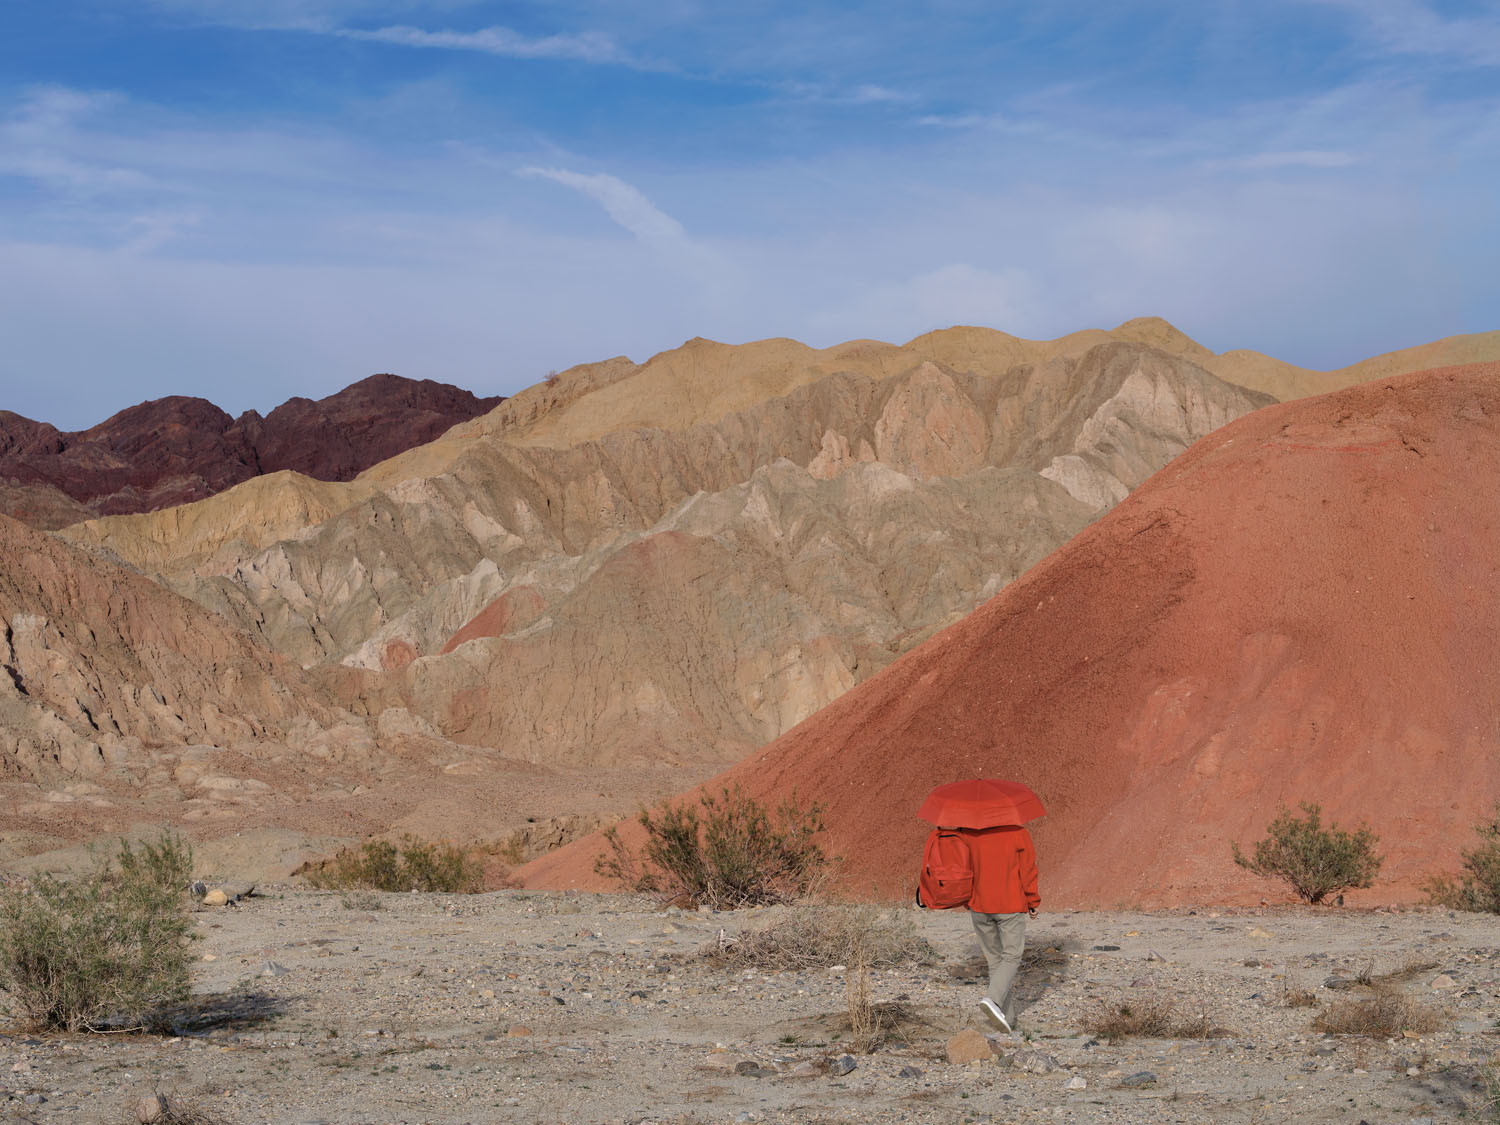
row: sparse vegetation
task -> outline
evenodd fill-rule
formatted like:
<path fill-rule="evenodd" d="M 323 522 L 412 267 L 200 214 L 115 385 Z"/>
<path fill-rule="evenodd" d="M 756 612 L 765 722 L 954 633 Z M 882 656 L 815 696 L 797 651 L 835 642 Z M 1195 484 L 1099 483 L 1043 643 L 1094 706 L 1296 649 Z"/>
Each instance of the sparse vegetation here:
<path fill-rule="evenodd" d="M 596 862 L 595 872 L 619 880 L 637 891 L 660 894 L 667 901 L 725 909 L 788 902 L 805 898 L 829 862 L 814 838 L 823 829 L 822 806 L 816 803 L 804 809 L 793 795 L 773 813 L 736 786 L 717 795 L 705 794 L 700 798 L 701 812 L 686 800 L 678 806 L 664 801 L 655 812 L 643 809 L 637 818 L 647 835 L 641 853 L 630 850 L 613 827 L 604 832 L 610 851 Z"/>
<path fill-rule="evenodd" d="M 1490 819 L 1475 826 L 1475 830 L 1481 839 L 1480 845 L 1462 853 L 1464 872 L 1458 879 L 1439 875 L 1429 879 L 1426 889 L 1430 902 L 1450 908 L 1476 912 L 1500 913 L 1500 802 L 1496 802 Z"/>
<path fill-rule="evenodd" d="M 152 1098 L 132 1103 L 125 1115 L 125 1120 L 131 1123 L 146 1122 L 150 1125 L 220 1125 L 223 1119 L 215 1116 L 190 1100 L 179 1098 L 176 1094 L 169 1096 L 158 1091 Z M 155 1112 L 148 1117 L 143 1115 L 149 1111 L 146 1106 L 152 1106 L 153 1099 Z"/>
<path fill-rule="evenodd" d="M 889 968 L 933 962 L 936 956 L 930 945 L 920 936 L 912 920 L 898 912 L 887 912 L 868 904 L 800 905 L 790 908 L 784 917 L 768 926 L 710 944 L 705 954 L 733 968 L 750 968 L 772 971 L 824 968 L 837 964 L 852 965 L 862 956 L 868 967 Z"/>
<path fill-rule="evenodd" d="M 1100 1003 L 1096 1011 L 1083 1022 L 1083 1029 L 1086 1033 L 1112 1042 L 1131 1037 L 1148 1038 L 1198 1039 L 1225 1037 L 1233 1033 L 1214 1024 L 1205 1012 L 1185 1017 L 1179 1015 L 1175 1001 L 1167 996 L 1152 992 L 1139 997 Z"/>
<path fill-rule="evenodd" d="M 1352 833 L 1332 823 L 1323 829 L 1320 805 L 1301 803 L 1304 816 L 1297 819 L 1285 806 L 1267 828 L 1268 836 L 1256 844 L 1252 855 L 1246 858 L 1236 843 L 1231 843 L 1234 862 L 1258 875 L 1285 881 L 1301 899 L 1313 905 L 1346 888 L 1366 888 L 1371 886 L 1384 858 L 1374 851 L 1379 838 L 1364 824 Z"/>
<path fill-rule="evenodd" d="M 400 847 L 386 840 L 368 840 L 359 850 L 341 849 L 334 857 L 317 866 L 309 866 L 301 872 L 310 885 L 322 889 L 403 892 L 476 893 L 482 887 L 482 866 L 468 850 L 449 843 L 424 841 L 407 834 L 403 836 Z"/>
<path fill-rule="evenodd" d="M 1282 977 L 1281 1002 L 1283 1007 L 1292 1008 L 1308 1008 L 1317 1006 L 1317 998 L 1313 991 L 1294 983 L 1289 969 Z"/>
<path fill-rule="evenodd" d="M 86 1031 L 144 1029 L 153 1026 L 160 1012 L 189 995 L 189 943 L 194 937 L 186 888 L 191 875 L 191 848 L 178 836 L 165 832 L 158 841 L 134 847 L 123 841 L 117 855 L 96 860 L 92 870 L 67 880 L 46 874 L 34 877 L 29 888 L 0 888 L 0 987 L 7 995 L 12 1013 L 34 1030 Z"/>
<path fill-rule="evenodd" d="M 1333 1004 L 1313 1022 L 1313 1029 L 1331 1034 L 1383 1039 L 1397 1037 L 1404 1031 L 1425 1033 L 1437 1030 L 1445 1023 L 1441 1011 L 1431 1005 L 1409 997 L 1390 984 L 1376 983 L 1368 995 L 1341 999 Z"/>

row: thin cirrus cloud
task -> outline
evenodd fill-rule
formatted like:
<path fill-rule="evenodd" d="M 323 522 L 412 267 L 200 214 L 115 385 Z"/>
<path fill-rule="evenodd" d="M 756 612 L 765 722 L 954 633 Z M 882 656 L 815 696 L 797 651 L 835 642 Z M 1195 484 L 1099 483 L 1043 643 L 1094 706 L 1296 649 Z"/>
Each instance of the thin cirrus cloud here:
<path fill-rule="evenodd" d="M 562 169 L 530 166 L 520 169 L 517 174 L 523 177 L 546 179 L 578 191 L 601 205 L 611 219 L 644 242 L 681 242 L 686 240 L 686 232 L 679 222 L 658 208 L 638 189 L 625 181 L 606 173 L 585 174 Z"/>
<path fill-rule="evenodd" d="M 410 26 L 395 25 L 371 30 L 335 28 L 329 33 L 348 39 L 418 48 L 475 51 L 506 58 L 569 60 L 641 67 L 645 65 L 621 49 L 610 36 L 597 32 L 529 37 L 506 27 L 494 26 L 472 31 L 429 31 Z"/>
<path fill-rule="evenodd" d="M 1382 51 L 1392 54 L 1421 55 L 1440 57 L 1478 67 L 1500 67 L 1500 13 L 1491 4 L 1489 11 L 1473 16 L 1448 16 L 1417 0 L 1307 0 L 1309 2 L 1347 10 Z"/>

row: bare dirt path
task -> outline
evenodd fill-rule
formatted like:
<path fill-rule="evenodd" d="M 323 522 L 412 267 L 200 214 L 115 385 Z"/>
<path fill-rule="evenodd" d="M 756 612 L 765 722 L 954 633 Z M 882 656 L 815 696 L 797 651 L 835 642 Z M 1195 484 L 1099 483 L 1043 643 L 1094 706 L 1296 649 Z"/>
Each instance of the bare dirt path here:
<path fill-rule="evenodd" d="M 975 1019 L 974 940 L 964 911 L 913 917 L 938 957 L 929 967 L 873 974 L 872 1000 L 908 1002 L 919 1021 L 872 1054 L 853 1054 L 837 1025 L 847 1006 L 843 971 L 734 972 L 700 955 L 704 945 L 774 920 L 779 912 L 667 913 L 638 898 L 508 891 L 476 896 L 352 895 L 274 887 L 238 906 L 198 913 L 197 1010 L 174 1037 L 0 1035 L 0 1120 L 127 1122 L 136 1097 L 161 1088 L 220 1122 L 911 1122 L 1012 1121 L 1225 1122 L 1485 1120 L 1482 1084 L 1499 1048 L 1500 960 L 1494 918 L 1437 911 L 1365 912 L 1273 908 L 1251 913 L 1046 913 L 1031 926 L 1030 946 L 1056 949 L 1025 975 L 1020 1035 L 995 1039 L 999 1057 L 965 1065 L 947 1062 L 944 1043 Z M 1391 1040 L 1322 1036 L 1310 1024 L 1326 1005 L 1361 993 L 1360 975 L 1397 972 L 1402 994 L 1442 1010 L 1443 1030 Z M 1101 1004 L 1154 998 L 1223 1032 L 1218 1038 L 1096 1040 L 1082 1029 Z M 1287 988 L 1311 990 L 1320 1007 L 1288 1007 Z"/>

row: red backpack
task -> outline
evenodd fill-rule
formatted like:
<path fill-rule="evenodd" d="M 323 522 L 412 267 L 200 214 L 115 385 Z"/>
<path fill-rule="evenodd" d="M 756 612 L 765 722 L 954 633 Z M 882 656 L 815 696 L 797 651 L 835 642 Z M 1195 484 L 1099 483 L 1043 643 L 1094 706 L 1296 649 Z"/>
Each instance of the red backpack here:
<path fill-rule="evenodd" d="M 917 893 L 918 906 L 935 909 L 951 909 L 967 906 L 973 891 L 973 869 L 970 850 L 966 841 L 958 832 L 939 828 L 932 831 L 926 842 Z"/>

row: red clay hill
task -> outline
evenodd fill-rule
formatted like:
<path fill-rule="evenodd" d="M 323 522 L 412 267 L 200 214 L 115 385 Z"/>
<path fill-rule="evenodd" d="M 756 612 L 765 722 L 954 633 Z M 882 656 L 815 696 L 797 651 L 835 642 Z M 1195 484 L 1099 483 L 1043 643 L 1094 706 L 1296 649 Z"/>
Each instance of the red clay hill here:
<path fill-rule="evenodd" d="M 1500 363 L 1429 371 L 1259 410 L 1203 439 L 1099 521 L 974 612 L 710 783 L 738 782 L 763 799 L 796 792 L 826 804 L 830 847 L 847 861 L 843 884 L 852 895 L 908 894 L 925 831 L 914 810 L 935 783 L 985 774 L 1026 780 L 1042 795 L 1050 814 L 1034 826 L 1048 906 L 1166 905 L 1284 898 L 1284 891 L 1233 866 L 1228 842 L 1257 840 L 1281 803 L 1318 802 L 1340 824 L 1368 819 L 1388 856 L 1378 884 L 1350 901 L 1414 899 L 1428 873 L 1458 868 L 1458 851 L 1475 843 L 1472 826 L 1500 795 L 1500 456 Z M 590 872 L 598 838 L 589 838 L 520 870 L 527 886 L 603 885 Z"/>
<path fill-rule="evenodd" d="M 436 438 L 454 425 L 491 410 L 503 400 L 499 397 L 479 398 L 466 390 L 429 380 L 414 380 L 378 373 L 320 400 L 293 397 L 264 417 L 252 410 L 235 419 L 204 398 L 173 396 L 131 406 L 88 430 L 69 433 L 4 410 L 0 414 L 0 511 L 48 530 L 94 516 L 142 512 L 202 499 L 257 475 L 289 469 L 323 480 L 345 481 L 374 464 Z"/>

